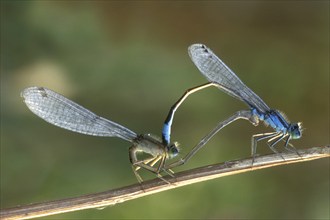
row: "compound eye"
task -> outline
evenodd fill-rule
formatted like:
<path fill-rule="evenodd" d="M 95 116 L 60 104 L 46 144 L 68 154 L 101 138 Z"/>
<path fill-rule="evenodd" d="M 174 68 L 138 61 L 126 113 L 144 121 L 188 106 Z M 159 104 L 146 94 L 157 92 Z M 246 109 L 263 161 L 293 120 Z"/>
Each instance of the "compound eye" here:
<path fill-rule="evenodd" d="M 299 139 L 302 135 L 302 131 L 301 126 L 298 122 L 296 125 L 295 123 L 292 127 L 291 131 L 291 135 L 292 139 Z"/>
<path fill-rule="evenodd" d="M 172 154 L 176 155 L 175 156 L 179 153 L 178 149 L 174 146 L 173 147 L 171 150 Z"/>
<path fill-rule="evenodd" d="M 176 142 L 168 146 L 168 153 L 170 158 L 176 157 L 179 153 L 178 142 L 177 144 Z"/>

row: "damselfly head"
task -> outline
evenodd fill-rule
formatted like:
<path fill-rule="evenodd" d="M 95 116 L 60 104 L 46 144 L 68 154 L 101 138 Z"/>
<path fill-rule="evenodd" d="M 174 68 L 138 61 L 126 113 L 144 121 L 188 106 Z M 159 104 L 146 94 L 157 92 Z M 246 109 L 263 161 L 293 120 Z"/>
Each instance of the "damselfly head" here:
<path fill-rule="evenodd" d="M 302 129 L 303 131 L 302 124 L 301 122 L 297 122 L 299 123 L 295 123 L 291 124 L 290 129 L 289 127 L 289 132 L 291 139 L 297 139 L 301 138 L 302 134 Z"/>
<path fill-rule="evenodd" d="M 170 159 L 176 157 L 179 153 L 180 149 L 179 148 L 179 143 L 177 142 L 175 142 L 170 144 L 166 147 L 167 151 L 169 160 Z"/>

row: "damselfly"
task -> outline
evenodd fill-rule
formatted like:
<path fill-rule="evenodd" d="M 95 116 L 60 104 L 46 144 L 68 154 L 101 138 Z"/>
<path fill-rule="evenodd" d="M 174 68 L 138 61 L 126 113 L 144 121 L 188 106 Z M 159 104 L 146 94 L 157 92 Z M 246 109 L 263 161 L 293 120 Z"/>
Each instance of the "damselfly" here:
<path fill-rule="evenodd" d="M 211 86 L 215 86 L 224 92 L 246 103 L 250 109 L 248 110 L 242 110 L 237 112 L 226 120 L 222 121 L 196 145 L 190 153 L 179 161 L 170 166 L 177 166 L 186 162 L 201 148 L 221 129 L 234 121 L 241 119 L 249 120 L 255 127 L 261 121 L 273 128 L 276 131 L 272 132 L 252 135 L 251 154 L 254 160 L 258 141 L 269 138 L 267 142 L 270 148 L 273 152 L 278 153 L 274 146 L 281 140 L 285 140 L 285 147 L 292 151 L 294 150 L 293 146 L 288 143 L 292 139 L 299 139 L 302 135 L 302 128 L 301 123 L 290 123 L 282 113 L 277 110 L 270 109 L 266 103 L 240 80 L 232 70 L 223 62 L 208 48 L 202 44 L 193 44 L 188 49 L 189 55 L 193 62 L 204 76 L 210 82 L 187 90 L 181 98 L 172 106 L 164 123 L 162 134 L 163 141 L 165 144 L 170 142 L 171 127 L 175 112 L 178 108 L 189 95 Z M 287 148 L 289 144 L 293 148 L 291 149 Z"/>
<path fill-rule="evenodd" d="M 137 172 L 141 167 L 156 174 L 160 179 L 161 177 L 160 172 L 164 171 L 171 175 L 170 170 L 168 169 L 164 169 L 166 160 L 175 157 L 179 153 L 178 144 L 177 142 L 165 145 L 159 137 L 149 134 L 143 134 L 139 135 L 127 128 L 121 125 L 97 115 L 83 107 L 59 94 L 49 89 L 42 87 L 29 87 L 22 91 L 21 96 L 22 96 L 27 107 L 35 114 L 46 121 L 61 128 L 88 135 L 110 137 L 117 137 L 133 143 L 129 150 L 129 157 L 132 164 L 133 170 L 139 182 L 143 180 Z M 151 156 L 146 159 L 138 159 L 137 153 L 145 153 Z M 158 163 L 157 167 L 154 166 Z"/>

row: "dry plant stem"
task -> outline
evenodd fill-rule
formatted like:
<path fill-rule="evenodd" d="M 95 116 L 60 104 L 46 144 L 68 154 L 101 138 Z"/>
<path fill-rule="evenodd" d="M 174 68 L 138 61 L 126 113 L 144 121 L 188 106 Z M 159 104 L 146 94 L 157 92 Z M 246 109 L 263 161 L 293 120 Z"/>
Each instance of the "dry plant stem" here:
<path fill-rule="evenodd" d="M 113 205 L 148 195 L 175 188 L 220 177 L 276 166 L 318 159 L 330 156 L 330 146 L 325 146 L 323 147 L 318 147 L 301 150 L 298 151 L 299 155 L 295 153 L 281 153 L 282 157 L 278 154 L 274 154 L 256 157 L 252 167 L 252 160 L 251 158 L 226 162 L 207 166 L 189 170 L 175 174 L 175 177 L 166 176 L 163 178 L 172 184 L 169 184 L 158 178 L 152 180 L 146 181 L 141 184 L 136 184 L 121 188 L 98 193 L 71 198 L 48 202 L 23 206 L 1 210 L 0 215 L 1 219 L 26 219 L 33 218 L 86 209 L 96 208 L 100 208 Z M 285 158 L 285 161 L 281 158 Z"/>

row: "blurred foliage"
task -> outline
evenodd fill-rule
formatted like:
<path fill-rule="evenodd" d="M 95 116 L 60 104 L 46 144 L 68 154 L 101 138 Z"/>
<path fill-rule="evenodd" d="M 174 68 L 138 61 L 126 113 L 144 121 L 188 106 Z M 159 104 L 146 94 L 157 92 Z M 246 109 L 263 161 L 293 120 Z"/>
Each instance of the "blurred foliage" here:
<path fill-rule="evenodd" d="M 66 131 L 47 124 L 32 114 L 21 101 L 19 94 L 23 88 L 34 85 L 45 86 L 61 93 L 104 117 L 111 119 L 139 133 L 160 133 L 163 121 L 170 107 L 186 89 L 206 82 L 189 59 L 186 48 L 193 43 L 205 43 L 235 71 L 239 77 L 267 102 L 270 106 L 284 111 L 292 121 L 302 121 L 306 129 L 303 138 L 292 142 L 298 149 L 329 144 L 329 1 L 200 1 L 152 2 L 148 1 L 1 1 L 1 208 L 64 198 L 102 191 L 135 183 L 136 179 L 131 171 L 127 151 L 130 144 L 120 139 L 90 137 Z M 106 218 L 110 219 L 127 218 L 185 218 L 206 219 L 210 218 L 329 219 L 329 159 L 271 169 L 214 180 L 158 194 L 99 210 L 89 210 L 53 216 L 49 218 Z M 172 139 L 180 141 L 183 155 L 219 121 L 224 119 L 234 112 L 247 106 L 215 89 L 209 89 L 189 98 L 177 113 L 174 124 Z M 262 125 L 256 128 L 246 122 L 241 121 L 233 124 L 222 131 L 187 164 L 175 171 L 248 156 L 250 152 L 250 135 L 271 130 Z M 263 141 L 258 146 L 258 153 L 271 152 Z M 143 177 L 147 179 L 154 176 L 143 172 Z"/>

